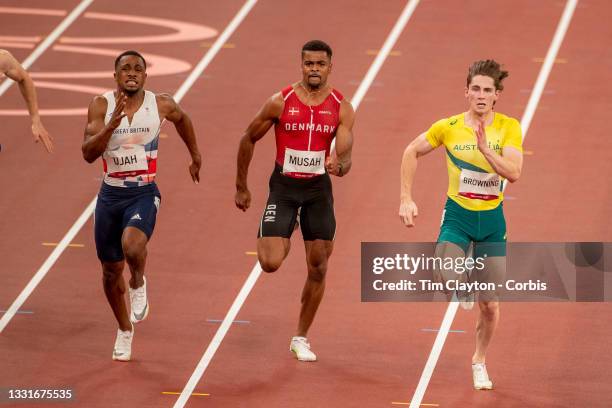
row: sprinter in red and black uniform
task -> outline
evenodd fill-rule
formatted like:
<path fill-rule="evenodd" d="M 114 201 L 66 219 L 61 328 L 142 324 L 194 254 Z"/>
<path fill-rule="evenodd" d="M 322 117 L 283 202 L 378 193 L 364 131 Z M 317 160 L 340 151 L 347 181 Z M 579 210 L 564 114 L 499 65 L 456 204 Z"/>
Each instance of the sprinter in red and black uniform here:
<path fill-rule="evenodd" d="M 335 222 L 330 174 L 341 177 L 347 174 L 351 168 L 352 131 L 354 111 L 350 103 L 326 82 L 331 70 L 332 50 L 326 43 L 316 40 L 305 44 L 302 49 L 302 80 L 273 95 L 264 105 L 249 126 L 240 143 L 238 154 L 235 203 L 237 207 L 245 211 L 250 207 L 251 196 L 247 186 L 248 167 L 252 157 L 255 143 L 262 138 L 274 124 L 277 152 L 274 170 L 270 179 L 270 195 L 260 222 L 258 236 L 258 256 L 262 269 L 267 272 L 273 272 L 278 269 L 289 252 L 291 235 L 297 224 L 298 212 L 305 245 L 308 274 L 302 295 L 302 304 L 296 336 L 291 339 L 290 349 L 300 361 L 316 361 L 316 356 L 310 349 L 306 336 L 324 292 L 327 261 L 332 252 L 335 233 Z M 335 138 L 335 151 L 332 151 L 332 142 Z"/>

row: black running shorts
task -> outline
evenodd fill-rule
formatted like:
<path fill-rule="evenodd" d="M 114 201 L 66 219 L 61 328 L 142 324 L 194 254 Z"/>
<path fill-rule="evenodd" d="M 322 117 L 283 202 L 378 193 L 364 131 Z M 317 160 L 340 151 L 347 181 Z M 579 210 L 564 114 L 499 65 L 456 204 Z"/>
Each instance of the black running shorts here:
<path fill-rule="evenodd" d="M 295 226 L 299 212 L 299 220 L 304 240 L 309 241 L 317 239 L 332 241 L 335 235 L 336 224 L 333 206 L 332 184 L 329 175 L 325 174 L 311 178 L 303 179 L 286 176 L 282 174 L 282 168 L 277 163 L 269 181 L 270 194 L 260 222 L 258 237 L 279 237 L 290 238 Z"/>

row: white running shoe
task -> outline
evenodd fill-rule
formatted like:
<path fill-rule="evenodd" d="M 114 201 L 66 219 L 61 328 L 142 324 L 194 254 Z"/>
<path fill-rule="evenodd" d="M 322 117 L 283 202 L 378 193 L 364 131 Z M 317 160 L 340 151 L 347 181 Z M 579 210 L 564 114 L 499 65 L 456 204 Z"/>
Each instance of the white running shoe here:
<path fill-rule="evenodd" d="M 307 337 L 293 336 L 290 345 L 290 351 L 293 352 L 299 361 L 308 361 L 310 362 L 318 360 L 316 356 L 310 349 L 310 345 L 307 341 Z"/>
<path fill-rule="evenodd" d="M 146 290 L 146 279 L 143 275 L 144 284 L 140 287 L 135 289 L 129 288 L 129 295 L 131 308 L 130 319 L 131 323 L 137 323 L 145 319 L 149 312 L 149 307 L 147 295 Z"/>
<path fill-rule="evenodd" d="M 132 331 L 123 331 L 118 329 L 112 357 L 115 361 L 130 361 L 131 357 L 131 346 L 134 334 L 134 329 L 132 324 Z"/>
<path fill-rule="evenodd" d="M 473 364 L 472 363 L 473 382 L 475 390 L 489 390 L 493 389 L 493 384 L 489 377 L 486 369 L 486 365 L 483 363 L 477 363 Z"/>

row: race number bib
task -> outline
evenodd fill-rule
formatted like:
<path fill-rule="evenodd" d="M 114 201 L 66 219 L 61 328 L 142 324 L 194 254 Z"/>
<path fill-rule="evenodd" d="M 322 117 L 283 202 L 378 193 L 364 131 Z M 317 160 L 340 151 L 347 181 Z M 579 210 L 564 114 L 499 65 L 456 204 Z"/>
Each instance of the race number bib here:
<path fill-rule="evenodd" d="M 146 153 L 143 145 L 125 145 L 116 150 L 105 152 L 107 167 L 107 171 L 109 174 L 116 173 L 120 173 L 140 171 L 149 169 L 148 168 Z"/>
<path fill-rule="evenodd" d="M 325 159 L 325 151 L 300 151 L 286 148 L 285 152 L 283 168 L 283 173 L 298 173 L 321 174 L 325 174 L 325 169 L 324 165 Z"/>
<path fill-rule="evenodd" d="M 495 173 L 485 173 L 462 169 L 461 171 L 459 185 L 459 195 L 473 199 L 490 200 L 494 200 L 498 198 L 500 193 L 500 186 L 501 180 L 499 175 Z"/>

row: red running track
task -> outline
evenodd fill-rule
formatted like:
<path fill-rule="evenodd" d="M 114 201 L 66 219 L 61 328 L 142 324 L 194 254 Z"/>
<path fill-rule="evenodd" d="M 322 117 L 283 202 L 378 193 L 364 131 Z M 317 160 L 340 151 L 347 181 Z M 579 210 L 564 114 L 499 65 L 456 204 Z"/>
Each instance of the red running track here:
<path fill-rule="evenodd" d="M 347 96 L 353 95 L 374 57 L 367 51 L 379 49 L 405 4 L 399 1 L 355 4 L 349 0 L 330 3 L 308 2 L 308 10 L 286 2 L 259 2 L 223 49 L 181 103 L 194 120 L 205 162 L 201 185 L 192 186 L 186 170 L 188 155 L 171 126 L 161 144 L 159 185 L 164 198 L 147 265 L 152 312 L 148 320 L 135 328 L 134 361 L 121 365 L 110 360 L 116 326 L 102 292 L 90 221 L 73 241 L 85 247 L 67 249 L 22 308 L 32 314 L 17 314 L 0 337 L 0 387 L 72 387 L 77 395 L 73 407 L 170 407 L 177 398 L 161 391 L 181 391 L 218 327 L 206 319 L 222 319 L 254 263 L 255 235 L 274 155 L 271 133 L 258 146 L 249 177 L 254 207 L 244 215 L 233 208 L 234 158 L 239 136 L 266 97 L 299 77 L 299 46 L 312 37 L 327 39 L 335 49 L 332 83 Z M 391 407 L 393 402 L 409 402 L 436 334 L 420 330 L 439 327 L 445 304 L 360 304 L 359 253 L 361 241 L 430 241 L 436 237 L 446 185 L 444 161 L 439 153 L 420 161 L 415 196 L 421 210 L 417 228 L 407 231 L 397 220 L 399 162 L 404 145 L 438 118 L 464 109 L 462 90 L 466 66 L 475 59 L 494 56 L 512 71 L 498 109 L 520 118 L 541 65 L 532 59 L 544 57 L 563 8 L 564 2 L 497 1 L 493 3 L 472 0 L 459 9 L 455 2 L 422 0 L 394 48 L 400 54 L 388 57 L 357 113 L 353 170 L 348 177 L 334 181 L 339 236 L 330 265 L 326 296 L 309 337 L 321 361 L 314 364 L 297 363 L 287 350 L 299 313 L 299 296 L 306 273 L 300 236 L 295 237 L 291 254 L 279 272 L 261 277 L 237 318 L 250 323 L 234 323 L 195 391 L 211 396 L 193 396 L 187 406 L 242 407 Z M 555 65 L 527 138 L 524 177 L 509 188 L 506 209 L 511 241 L 610 241 L 610 161 L 603 139 L 612 93 L 605 80 L 610 62 L 599 57 L 612 33 L 604 19 L 611 7 L 604 1 L 580 2 L 558 57 L 566 61 Z M 612 394 L 606 372 L 612 361 L 604 349 L 610 330 L 603 318 L 610 310 L 607 304 L 503 304 L 501 325 L 491 347 L 488 366 L 497 388 L 493 393 L 473 392 L 470 383 L 469 360 L 473 347 L 475 313 L 458 313 L 452 329 L 466 330 L 449 336 L 423 402 L 442 407 L 606 407 L 612 405 Z M 58 242 L 99 189 L 100 168 L 87 165 L 79 155 L 84 116 L 45 117 L 46 126 L 56 136 L 57 152 L 51 157 L 29 144 L 25 117 L 7 116 L 0 155 L 0 199 L 3 266 L 0 307 L 7 308 L 52 250 L 41 242 Z M 130 13 L 206 25 L 221 31 L 243 4 L 192 2 L 181 8 L 156 0 Z M 33 65 L 31 72 L 110 69 L 112 57 L 84 58 L 50 49 Z M 66 36 L 150 35 L 171 30 L 135 24 L 102 23 L 82 15 L 67 31 Z M 173 43 L 98 45 L 107 48 L 132 48 L 196 63 L 214 39 Z M 51 31 L 60 18 L 24 17 L 9 19 L 1 13 L 3 35 L 39 35 Z M 41 107 L 86 107 L 91 95 L 40 89 Z M 149 78 L 150 90 L 174 92 L 186 77 L 186 73 Z M 27 2 L 12 6 L 71 10 L 78 2 Z M 16 86 L 0 99 L 0 110 L 22 107 Z M 126 13 L 121 2 L 93 3 L 89 12 Z M 96 87 L 112 87 L 111 77 L 74 81 Z M 22 60 L 30 51 L 10 49 Z"/>

